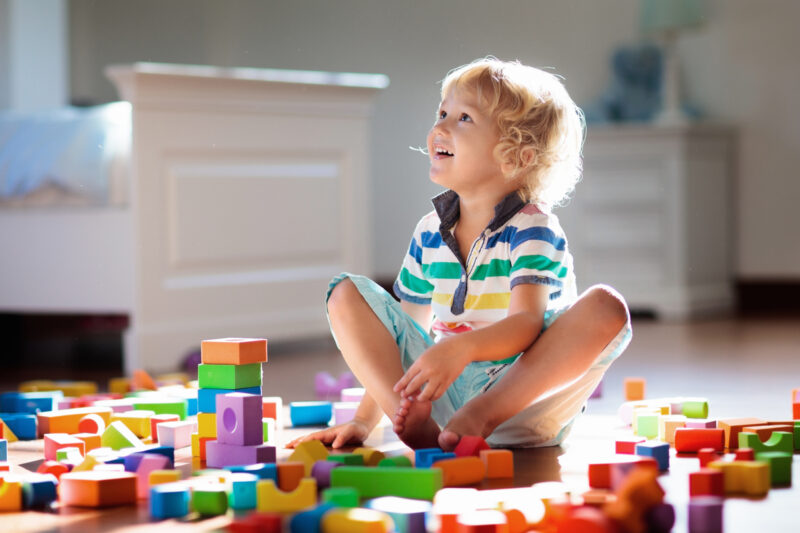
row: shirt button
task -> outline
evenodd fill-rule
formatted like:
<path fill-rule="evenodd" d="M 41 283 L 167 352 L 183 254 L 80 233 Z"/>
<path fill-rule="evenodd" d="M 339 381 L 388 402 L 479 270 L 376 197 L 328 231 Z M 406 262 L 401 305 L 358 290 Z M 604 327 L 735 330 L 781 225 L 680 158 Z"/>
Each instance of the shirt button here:
<path fill-rule="evenodd" d="M 466 281 L 466 275 L 462 275 L 461 280 L 462 281 Z"/>

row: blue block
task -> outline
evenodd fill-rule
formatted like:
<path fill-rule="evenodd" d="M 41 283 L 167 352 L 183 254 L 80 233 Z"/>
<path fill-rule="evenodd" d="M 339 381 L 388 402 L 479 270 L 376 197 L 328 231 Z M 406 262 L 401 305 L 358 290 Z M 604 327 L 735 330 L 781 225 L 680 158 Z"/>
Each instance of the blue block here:
<path fill-rule="evenodd" d="M 34 440 L 37 438 L 36 425 L 36 414 L 12 413 L 0 413 L 0 417 L 8 426 L 15 435 L 21 440 Z"/>
<path fill-rule="evenodd" d="M 669 469 L 669 457 L 670 447 L 668 443 L 666 443 L 655 441 L 647 441 L 636 445 L 635 450 L 636 455 L 651 457 L 657 461 L 660 471 L 665 471 Z"/>
<path fill-rule="evenodd" d="M 28 509 L 33 508 L 38 508 L 47 506 L 57 499 L 57 492 L 56 487 L 58 483 L 55 477 L 51 474 L 26 474 L 22 481 L 22 489 L 23 507 Z"/>
<path fill-rule="evenodd" d="M 57 408 L 58 401 L 63 399 L 63 391 L 47 391 L 45 392 L 9 392 L 0 394 L 0 412 L 34 414 L 41 411 L 51 411 Z"/>
<path fill-rule="evenodd" d="M 233 475 L 231 479 L 231 491 L 229 494 L 229 507 L 235 510 L 244 510 L 255 509 L 257 506 L 257 483 L 259 479 L 256 475 L 240 472 Z"/>
<path fill-rule="evenodd" d="M 174 465 L 174 448 L 166 446 L 152 445 L 148 447 L 139 449 L 127 455 L 126 458 L 131 457 L 140 457 L 137 459 L 132 459 L 135 463 L 138 469 L 138 464 L 141 460 L 141 456 L 145 454 L 154 454 L 161 455 L 169 459 L 170 463 Z M 128 462 L 123 461 L 123 464 L 126 464 L 126 471 Z"/>
<path fill-rule="evenodd" d="M 321 521 L 324 514 L 329 511 L 336 508 L 336 507 L 328 503 L 323 503 L 312 509 L 295 514 L 292 518 L 289 525 L 291 533 L 321 533 Z"/>
<path fill-rule="evenodd" d="M 0 461 L 7 461 L 7 440 L 5 439 L 0 439 Z"/>
<path fill-rule="evenodd" d="M 238 389 L 226 389 L 202 388 L 198 390 L 197 407 L 197 412 L 210 413 L 216 413 L 216 396 L 219 394 L 223 394 L 237 392 L 251 394 L 261 395 L 261 386 L 255 386 L 253 387 Z"/>
<path fill-rule="evenodd" d="M 439 453 L 434 453 L 430 454 L 426 457 L 426 461 L 429 463 L 428 467 L 432 466 L 435 462 L 456 457 L 456 454 L 453 452 L 443 452 Z"/>
<path fill-rule="evenodd" d="M 278 483 L 277 466 L 275 463 L 258 463 L 250 465 L 245 465 L 225 466 L 224 469 L 234 473 L 247 473 L 255 475 L 260 479 L 270 479 L 274 480 L 276 484 Z"/>
<path fill-rule="evenodd" d="M 415 451 L 415 468 L 430 468 L 431 464 L 432 464 L 431 457 L 445 452 L 439 448 L 428 448 L 426 449 L 419 449 Z"/>
<path fill-rule="evenodd" d="M 198 412 L 198 397 L 186 397 L 187 403 L 187 416 L 195 416 Z"/>
<path fill-rule="evenodd" d="M 330 422 L 333 413 L 332 408 L 332 403 L 324 401 L 313 401 L 311 402 L 294 402 L 290 403 L 290 417 L 292 426 L 326 425 Z"/>
<path fill-rule="evenodd" d="M 433 504 L 428 501 L 387 496 L 373 499 L 367 502 L 365 506 L 368 508 L 380 511 L 389 514 L 394 522 L 397 533 L 414 533 L 427 531 L 426 526 L 426 520 L 429 514 L 432 514 Z"/>
<path fill-rule="evenodd" d="M 150 490 L 150 514 L 153 519 L 180 518 L 185 516 L 189 513 L 190 489 L 184 485 L 176 483 L 166 483 L 152 486 Z"/>

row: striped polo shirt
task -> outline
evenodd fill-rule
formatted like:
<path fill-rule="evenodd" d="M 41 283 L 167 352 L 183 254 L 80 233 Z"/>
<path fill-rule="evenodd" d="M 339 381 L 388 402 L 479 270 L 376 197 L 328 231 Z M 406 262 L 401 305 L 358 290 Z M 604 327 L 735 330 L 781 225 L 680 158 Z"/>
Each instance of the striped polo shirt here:
<path fill-rule="evenodd" d="M 517 284 L 543 284 L 549 288 L 548 310 L 559 309 L 574 302 L 577 297 L 572 257 L 569 252 L 565 235 L 556 216 L 539 204 L 524 202 L 516 192 L 510 194 L 495 207 L 495 216 L 462 260 L 454 234 L 459 215 L 459 197 L 454 191 L 449 190 L 432 199 L 435 210 L 423 217 L 417 225 L 401 269 L 394 285 L 394 292 L 400 299 L 419 304 L 431 304 L 434 315 L 432 330 L 437 341 L 447 336 L 483 327 L 507 317 L 511 291 Z"/>

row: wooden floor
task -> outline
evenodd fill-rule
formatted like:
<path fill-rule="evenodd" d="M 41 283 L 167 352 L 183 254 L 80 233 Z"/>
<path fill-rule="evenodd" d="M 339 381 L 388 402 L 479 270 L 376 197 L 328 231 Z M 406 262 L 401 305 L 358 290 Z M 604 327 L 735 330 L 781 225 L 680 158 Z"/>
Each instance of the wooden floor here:
<path fill-rule="evenodd" d="M 751 416 L 774 419 L 791 418 L 790 390 L 800 386 L 800 318 L 762 317 L 674 323 L 639 321 L 634 322 L 634 338 L 627 352 L 611 367 L 604 381 L 602 398 L 591 401 L 565 445 L 557 448 L 515 450 L 515 479 L 506 482 L 487 484 L 483 487 L 524 486 L 543 481 L 562 481 L 578 492 L 586 489 L 586 465 L 612 453 L 616 436 L 629 434 L 630 430 L 621 426 L 615 412 L 623 400 L 621 388 L 625 376 L 646 377 L 648 397 L 701 396 L 710 400 L 712 418 Z M 30 512 L 0 516 L 0 531 L 96 531 L 115 530 L 134 531 L 148 529 L 208 531 L 223 530 L 231 518 L 195 519 L 147 524 L 147 506 L 103 510 L 57 509 L 52 513 Z M 270 345 L 270 362 L 264 368 L 263 393 L 283 397 L 285 402 L 314 399 L 313 378 L 316 372 L 324 370 L 337 375 L 346 369 L 333 344 L 325 339 L 289 345 Z M 800 515 L 797 508 L 800 497 L 800 469 L 795 455 L 792 487 L 773 489 L 764 499 L 728 498 L 725 504 L 725 529 L 727 533 L 796 530 Z M 666 499 L 675 506 L 677 517 L 674 532 L 687 532 L 688 474 L 698 468 L 694 457 L 672 457 L 670 471 L 659 478 L 666 491 Z M 9 458 L 16 468 L 36 469 L 41 456 L 41 443 L 37 441 L 10 445 Z M 392 454 L 410 453 L 386 426 L 380 426 L 370 436 L 366 444 Z M 290 428 L 282 432 L 281 441 L 285 442 L 304 431 Z M 191 459 L 184 455 L 180 463 L 188 472 L 192 467 Z M 279 450 L 279 459 L 288 456 L 289 450 Z"/>

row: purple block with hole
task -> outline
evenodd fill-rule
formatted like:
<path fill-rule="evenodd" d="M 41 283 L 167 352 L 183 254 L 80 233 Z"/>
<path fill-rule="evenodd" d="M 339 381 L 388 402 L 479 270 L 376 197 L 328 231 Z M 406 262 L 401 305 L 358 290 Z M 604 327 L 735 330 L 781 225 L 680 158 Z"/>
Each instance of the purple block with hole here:
<path fill-rule="evenodd" d="M 217 394 L 216 401 L 217 441 L 222 444 L 245 446 L 259 445 L 263 443 L 262 404 L 260 395 L 240 393 Z"/>
<path fill-rule="evenodd" d="M 333 469 L 344 465 L 344 462 L 320 460 L 314 463 L 311 470 L 311 476 L 316 479 L 318 488 L 322 489 L 330 487 L 330 483 L 331 473 Z"/>
<path fill-rule="evenodd" d="M 276 448 L 267 444 L 253 445 L 236 445 L 220 443 L 219 441 L 211 440 L 206 443 L 206 463 L 209 468 L 218 468 L 235 465 L 249 465 L 259 463 L 276 463 Z"/>
<path fill-rule="evenodd" d="M 706 496 L 698 496 L 690 499 L 688 509 L 688 529 L 689 533 L 723 533 L 723 499 L 718 497 Z"/>

